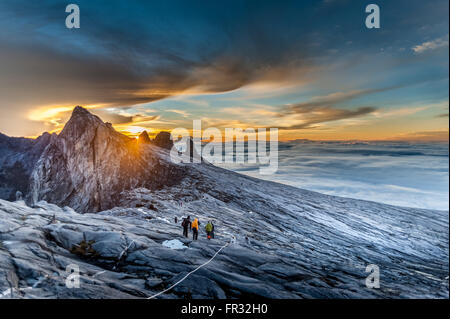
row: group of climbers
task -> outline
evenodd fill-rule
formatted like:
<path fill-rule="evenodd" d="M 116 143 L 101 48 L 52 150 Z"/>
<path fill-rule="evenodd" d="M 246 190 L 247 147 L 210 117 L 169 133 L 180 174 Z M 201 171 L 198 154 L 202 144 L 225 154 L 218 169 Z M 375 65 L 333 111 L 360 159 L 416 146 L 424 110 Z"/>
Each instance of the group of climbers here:
<path fill-rule="evenodd" d="M 189 229 L 192 229 L 193 239 L 194 240 L 198 240 L 198 234 L 200 225 L 200 221 L 196 217 L 192 222 L 190 216 L 185 217 L 183 220 L 181 224 L 181 225 L 183 229 L 183 235 L 184 237 L 188 237 Z M 213 223 L 210 221 L 206 224 L 205 228 L 207 236 L 207 239 L 211 239 L 214 238 L 214 231 L 215 227 Z M 175 220 L 176 224 L 177 222 L 177 217 Z"/>

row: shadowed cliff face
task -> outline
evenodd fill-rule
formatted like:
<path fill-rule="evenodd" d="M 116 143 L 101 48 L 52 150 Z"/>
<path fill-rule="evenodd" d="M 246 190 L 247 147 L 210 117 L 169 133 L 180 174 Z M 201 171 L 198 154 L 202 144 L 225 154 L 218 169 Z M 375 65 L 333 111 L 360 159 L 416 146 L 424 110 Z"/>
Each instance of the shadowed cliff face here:
<path fill-rule="evenodd" d="M 51 140 L 51 136 L 49 133 L 45 133 L 36 139 L 9 137 L 0 133 L 0 199 L 15 200 L 15 195 L 18 190 L 24 194 L 29 193 L 29 184 L 32 171 L 41 155 Z"/>
<path fill-rule="evenodd" d="M 163 132 L 159 132 L 154 141 L 152 142 L 156 145 L 162 148 L 164 148 L 170 150 L 173 146 L 173 142 L 171 138 L 171 134 L 169 132 L 161 131 Z"/>
<path fill-rule="evenodd" d="M 95 212 L 114 207 L 118 202 L 118 197 L 122 191 L 138 187 L 144 187 L 150 189 L 156 189 L 163 186 L 177 184 L 183 177 L 183 167 L 174 166 L 167 160 L 162 160 L 159 147 L 141 143 L 115 131 L 109 123 L 105 123 L 99 118 L 81 107 L 76 107 L 71 117 L 61 133 L 53 138 L 37 163 L 31 177 L 31 189 L 28 198 L 33 203 L 43 200 L 63 206 L 69 206 L 80 212 Z"/>

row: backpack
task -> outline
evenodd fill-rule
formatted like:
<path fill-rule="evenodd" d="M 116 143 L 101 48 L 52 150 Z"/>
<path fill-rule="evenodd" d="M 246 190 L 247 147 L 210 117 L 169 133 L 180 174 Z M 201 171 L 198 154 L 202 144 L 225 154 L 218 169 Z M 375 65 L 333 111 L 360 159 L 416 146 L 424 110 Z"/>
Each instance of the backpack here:
<path fill-rule="evenodd" d="M 205 227 L 205 228 L 207 232 L 211 232 L 213 228 L 212 224 L 210 223 L 208 223 Z"/>
<path fill-rule="evenodd" d="M 183 227 L 187 227 L 187 223 L 188 223 L 186 219 L 183 219 L 183 221 L 181 225 Z"/>

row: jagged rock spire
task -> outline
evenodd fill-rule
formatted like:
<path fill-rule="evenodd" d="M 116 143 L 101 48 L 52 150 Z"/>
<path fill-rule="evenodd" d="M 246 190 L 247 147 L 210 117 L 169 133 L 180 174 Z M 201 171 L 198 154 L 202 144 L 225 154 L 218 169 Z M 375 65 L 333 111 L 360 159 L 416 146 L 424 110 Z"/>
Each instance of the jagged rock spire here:
<path fill-rule="evenodd" d="M 101 119 L 91 113 L 86 109 L 80 106 L 76 106 L 73 111 L 71 116 L 69 120 L 64 127 L 60 135 L 61 137 L 70 139 L 74 140 L 79 138 L 83 135 L 88 134 L 92 131 L 98 129 L 96 128 L 102 125 L 105 126 L 105 125 Z"/>
<path fill-rule="evenodd" d="M 138 142 L 141 143 L 147 144 L 151 143 L 151 139 L 150 139 L 148 134 L 147 131 L 144 130 L 139 136 L 138 138 Z"/>
<path fill-rule="evenodd" d="M 170 132 L 162 131 L 158 133 L 154 141 L 154 144 L 162 148 L 165 148 L 170 150 L 173 146 L 173 141 L 172 141 Z"/>

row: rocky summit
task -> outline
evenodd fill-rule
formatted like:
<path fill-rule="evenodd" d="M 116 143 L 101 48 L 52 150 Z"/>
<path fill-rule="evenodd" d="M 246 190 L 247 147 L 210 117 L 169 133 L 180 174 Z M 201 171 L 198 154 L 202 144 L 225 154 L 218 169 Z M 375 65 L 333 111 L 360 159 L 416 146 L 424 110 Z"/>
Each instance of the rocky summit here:
<path fill-rule="evenodd" d="M 139 136 L 138 138 L 138 142 L 141 143 L 147 144 L 151 143 L 151 140 L 149 136 L 147 131 L 144 130 Z"/>
<path fill-rule="evenodd" d="M 161 159 L 151 145 L 142 144 L 115 131 L 110 123 L 102 123 L 101 119 L 81 107 L 76 107 L 70 119 L 60 134 L 51 141 L 37 163 L 31 176 L 30 185 L 29 202 L 33 203 L 43 200 L 62 206 L 69 206 L 80 212 L 96 212 L 116 206 L 123 191 L 139 187 L 144 187 L 151 189 L 178 183 L 183 176 L 183 169 L 177 166 L 171 165 L 170 161 Z"/>
<path fill-rule="evenodd" d="M 154 143 L 154 144 L 158 146 L 169 150 L 172 148 L 173 144 L 173 142 L 171 138 L 171 134 L 169 132 L 161 131 L 163 132 L 159 132 L 155 138 Z"/>
<path fill-rule="evenodd" d="M 213 166 L 205 161 L 198 163 L 171 163 L 168 148 L 124 136 L 85 109 L 77 107 L 61 133 L 52 135 L 46 134 L 36 140 L 12 138 L 0 135 L 0 271 L 0 298 L 148 298 L 158 294 L 158 298 L 238 298 L 255 297 L 278 298 L 448 298 L 449 281 L 448 250 L 448 212 L 398 207 L 372 202 L 329 196 L 284 185 L 252 178 Z M 200 219 L 199 241 L 193 241 L 182 236 L 181 219 L 187 215 Z M 375 265 L 380 271 L 379 288 L 368 288 L 366 279 Z M 73 288 L 66 283 L 74 266 L 80 271 L 79 288 Z M 204 227 L 209 220 L 215 224 L 215 239 L 207 240 Z M 167 292 L 161 293 L 200 266 L 198 270 Z M 18 190 L 24 195 L 25 201 L 12 199 Z"/>

